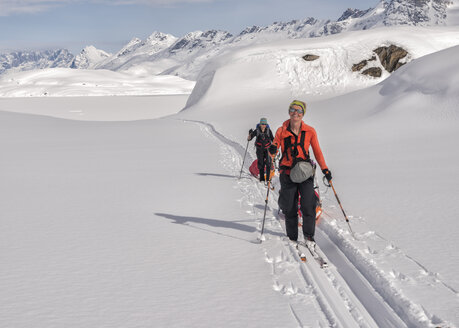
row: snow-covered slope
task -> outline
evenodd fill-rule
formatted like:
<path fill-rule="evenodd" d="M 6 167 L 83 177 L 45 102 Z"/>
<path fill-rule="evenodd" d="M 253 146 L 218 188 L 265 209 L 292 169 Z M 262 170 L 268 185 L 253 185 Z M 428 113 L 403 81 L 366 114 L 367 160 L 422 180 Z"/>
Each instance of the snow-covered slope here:
<path fill-rule="evenodd" d="M 134 65 L 139 62 L 146 63 L 149 61 L 152 56 L 161 51 L 170 47 L 177 39 L 175 36 L 155 31 L 144 41 L 138 38 L 133 38 L 130 42 L 114 55 L 101 62 L 99 62 L 96 68 L 113 70 L 123 70 Z"/>
<path fill-rule="evenodd" d="M 268 43 L 232 52 L 225 56 L 221 56 L 208 63 L 201 72 L 188 102 L 189 107 L 197 103 L 215 106 L 239 106 L 239 99 L 246 100 L 244 96 L 250 94 L 253 99 L 263 99 L 267 93 L 279 90 L 288 90 L 289 97 L 305 96 L 309 99 L 318 99 L 348 92 L 379 83 L 390 75 L 382 66 L 374 51 L 378 47 L 393 44 L 408 50 L 408 54 L 404 60 L 408 62 L 430 53 L 459 44 L 459 27 L 430 28 L 398 27 L 344 33 L 328 37 Z M 374 56 L 375 60 L 368 62 L 367 67 L 380 67 L 383 75 L 378 78 L 363 75 L 359 72 L 352 72 L 352 66 Z M 312 61 L 305 61 L 302 57 L 307 54 L 319 55 L 319 59 Z M 212 110 L 208 115 L 219 115 Z M 234 84 L 233 79 L 241 80 Z M 262 107 L 257 112 L 263 112 Z"/>

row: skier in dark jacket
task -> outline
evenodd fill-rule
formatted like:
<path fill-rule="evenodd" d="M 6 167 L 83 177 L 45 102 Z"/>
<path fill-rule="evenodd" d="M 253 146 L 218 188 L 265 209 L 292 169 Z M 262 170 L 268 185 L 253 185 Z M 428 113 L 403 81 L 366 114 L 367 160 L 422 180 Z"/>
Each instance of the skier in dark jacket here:
<path fill-rule="evenodd" d="M 251 129 L 249 130 L 248 141 L 249 141 L 256 137 L 255 144 L 258 163 L 258 167 L 260 176 L 260 181 L 265 181 L 265 171 L 267 179 L 269 179 L 271 168 L 271 159 L 268 150 L 274 138 L 272 131 L 270 129 L 266 118 L 261 118 L 260 121 L 255 130 Z"/>

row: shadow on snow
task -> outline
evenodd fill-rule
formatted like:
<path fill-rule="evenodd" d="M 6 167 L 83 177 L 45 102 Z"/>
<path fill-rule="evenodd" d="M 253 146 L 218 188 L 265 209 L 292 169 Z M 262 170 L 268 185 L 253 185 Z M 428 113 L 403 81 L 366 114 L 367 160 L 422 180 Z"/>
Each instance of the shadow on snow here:
<path fill-rule="evenodd" d="M 197 217 L 181 216 L 163 213 L 153 213 L 156 215 L 170 220 L 175 224 L 180 224 L 188 226 L 192 228 L 201 230 L 213 233 L 219 235 L 227 237 L 241 240 L 251 242 L 251 240 L 213 230 L 207 229 L 193 225 L 193 223 L 199 224 L 203 224 L 211 227 L 220 228 L 226 228 L 245 232 L 252 233 L 256 232 L 257 228 L 250 226 L 238 222 L 252 222 L 251 220 L 239 221 L 228 221 L 213 219 L 209 219 Z"/>

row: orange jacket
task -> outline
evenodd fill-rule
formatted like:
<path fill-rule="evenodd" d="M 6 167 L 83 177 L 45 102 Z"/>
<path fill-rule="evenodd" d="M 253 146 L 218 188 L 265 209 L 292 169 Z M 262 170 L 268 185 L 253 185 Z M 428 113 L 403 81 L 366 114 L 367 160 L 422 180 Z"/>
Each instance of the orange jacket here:
<path fill-rule="evenodd" d="M 309 153 L 309 147 L 312 146 L 314 156 L 319 165 L 322 170 L 327 168 L 322 152 L 320 148 L 317 136 L 315 129 L 301 121 L 300 131 L 298 137 L 290 130 L 290 120 L 286 120 L 281 127 L 277 129 L 273 144 L 275 144 L 278 149 L 281 148 L 282 156 L 280 163 L 280 168 L 286 170 L 287 175 L 293 163 L 292 151 L 297 140 L 298 143 L 297 148 L 297 158 L 308 159 Z M 300 144 L 302 131 L 305 131 L 304 148 L 306 154 L 303 152 L 303 148 Z M 290 146 L 287 150 L 285 144 L 286 138 L 290 138 Z"/>

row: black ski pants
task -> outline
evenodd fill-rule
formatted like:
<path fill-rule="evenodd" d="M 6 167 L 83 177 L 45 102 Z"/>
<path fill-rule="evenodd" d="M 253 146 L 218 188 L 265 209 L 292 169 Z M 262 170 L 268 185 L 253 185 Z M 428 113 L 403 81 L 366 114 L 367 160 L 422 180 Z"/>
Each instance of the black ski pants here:
<path fill-rule="evenodd" d="M 259 170 L 260 176 L 260 180 L 264 177 L 265 171 L 269 180 L 269 176 L 271 168 L 271 161 L 269 157 L 268 150 L 268 149 L 260 147 L 257 147 L 256 149 L 257 161 L 258 159 L 257 165 Z"/>
<path fill-rule="evenodd" d="M 315 195 L 314 188 L 313 177 L 301 183 L 295 183 L 291 181 L 290 176 L 284 173 L 281 173 L 280 178 L 281 190 L 280 188 L 278 204 L 280 208 L 285 216 L 286 232 L 290 240 L 296 241 L 298 238 L 298 195 L 301 194 L 300 207 L 303 217 L 303 221 L 302 228 L 304 236 L 309 237 L 314 237 L 315 232 L 316 212 L 317 196 Z"/>

